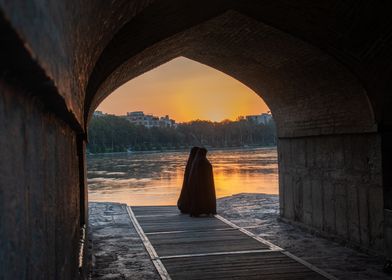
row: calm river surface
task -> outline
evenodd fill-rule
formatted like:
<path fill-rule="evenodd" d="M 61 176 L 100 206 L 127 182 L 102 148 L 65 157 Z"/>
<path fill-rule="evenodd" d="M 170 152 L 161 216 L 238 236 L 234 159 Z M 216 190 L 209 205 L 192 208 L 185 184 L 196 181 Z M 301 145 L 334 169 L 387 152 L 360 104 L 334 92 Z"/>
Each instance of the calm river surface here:
<path fill-rule="evenodd" d="M 181 189 L 184 170 L 190 152 L 174 152 L 170 152 L 99 155 L 88 156 L 88 169 L 89 201 L 114 202 L 119 202 L 131 205 L 175 205 Z M 213 167 L 217 198 L 239 193 L 259 193 L 278 194 L 277 155 L 276 148 L 254 148 L 250 149 L 222 150 L 210 150 L 207 155 Z"/>

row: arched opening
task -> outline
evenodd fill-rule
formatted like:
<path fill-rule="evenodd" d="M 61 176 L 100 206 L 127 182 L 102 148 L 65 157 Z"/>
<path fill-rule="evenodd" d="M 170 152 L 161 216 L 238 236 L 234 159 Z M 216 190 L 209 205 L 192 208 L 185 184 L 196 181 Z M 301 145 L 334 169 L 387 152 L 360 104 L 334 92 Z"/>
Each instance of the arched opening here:
<path fill-rule="evenodd" d="M 309 36 L 307 28 L 292 29 L 286 22 L 257 16 L 260 11 L 252 11 L 246 3 L 245 6 L 224 11 L 214 9 L 199 22 L 191 17 L 191 26 L 174 27 L 170 24 L 162 26 L 159 36 L 154 29 L 161 22 L 159 17 L 155 17 L 151 25 L 144 26 L 150 13 L 143 14 L 134 22 L 130 22 L 119 31 L 98 60 L 88 82 L 85 112 L 86 119 L 98 103 L 118 85 L 177 56 L 185 56 L 227 73 L 250 87 L 267 102 L 274 114 L 278 129 L 279 145 L 280 211 L 282 218 L 308 226 L 315 230 L 370 250 L 383 251 L 383 192 L 380 175 L 376 170 L 381 170 L 380 153 L 380 142 L 372 106 L 377 104 L 374 97 L 370 105 L 367 89 L 372 88 L 372 83 L 363 82 L 363 74 L 349 61 L 351 57 L 342 50 L 336 52 L 333 44 L 328 44 L 328 36 L 324 37 L 324 45 L 322 50 L 316 35 Z M 135 40 L 148 38 L 149 44 L 133 46 L 134 40 L 126 39 L 131 34 Z M 133 32 L 143 25 L 143 34 Z M 189 15 L 188 6 L 180 16 Z M 275 23 L 276 28 L 262 22 Z M 288 34 L 281 30 L 291 30 Z M 302 35 L 296 37 L 289 34 Z"/>
<path fill-rule="evenodd" d="M 191 146 L 203 146 L 210 150 L 208 156 L 213 166 L 217 198 L 243 193 L 262 193 L 276 196 L 278 192 L 278 178 L 275 124 L 267 106 L 256 93 L 238 81 L 215 69 L 183 57 L 179 57 L 152 70 L 130 81 L 119 88 L 98 107 L 89 125 L 88 165 L 89 201 L 118 202 L 134 206 L 141 205 L 176 205 L 181 189 L 186 162 Z"/>
<path fill-rule="evenodd" d="M 209 231 L 204 227 L 188 230 L 203 221 L 211 225 L 220 221 L 213 217 L 201 218 L 187 225 L 180 223 L 189 215 L 181 215 L 176 206 L 183 184 L 184 173 L 191 146 L 203 146 L 209 150 L 207 156 L 213 167 L 218 214 L 229 210 L 231 205 L 245 202 L 256 211 L 263 212 L 267 205 L 271 221 L 278 217 L 278 176 L 275 126 L 268 108 L 257 94 L 236 80 L 219 71 L 186 58 L 180 57 L 149 71 L 125 84 L 113 93 L 98 107 L 89 123 L 89 141 L 87 158 L 90 208 L 92 212 L 90 228 L 96 233 L 106 225 L 103 217 L 105 212 L 123 215 L 116 203 L 121 203 L 132 206 L 126 209 L 134 209 L 138 206 L 146 207 L 141 210 L 139 215 L 154 216 L 148 209 L 158 207 L 157 219 L 174 218 L 175 227 L 166 225 L 151 232 L 146 232 L 153 238 L 155 234 L 163 236 L 169 249 L 164 252 L 157 250 L 161 257 L 178 253 L 173 247 L 182 248 L 182 253 L 189 254 L 206 251 L 203 247 L 211 243 L 222 245 L 226 242 L 225 251 L 229 251 L 231 238 L 244 238 L 239 233 L 221 225 L 215 230 Z M 107 250 L 101 250 L 103 242 L 95 241 L 97 264 L 94 269 L 97 275 L 109 265 L 104 256 L 112 254 L 120 247 L 121 238 L 114 237 L 120 234 L 106 226 L 107 232 L 112 232 L 111 245 Z M 199 249 L 187 240 L 190 234 L 204 236 L 205 242 L 198 241 Z M 153 273 L 155 269 L 145 268 L 132 277 L 138 278 L 140 274 Z M 142 255 L 134 265 L 127 268 L 130 271 L 146 260 Z M 220 245 L 207 250 L 213 254 L 222 250 Z M 181 238 L 186 244 L 175 246 L 169 245 Z M 129 142 L 119 143 L 119 137 L 130 138 Z M 260 245 L 251 243 L 255 248 L 245 247 L 254 250 L 259 249 Z M 222 237 L 217 235 L 221 229 L 225 232 Z M 165 216 L 165 212 L 174 209 L 173 213 Z M 137 228 L 137 221 L 131 219 L 134 227 Z M 263 204 L 256 203 L 262 196 Z M 172 236 L 182 231 L 183 236 Z M 110 153 L 98 155 L 97 151 Z M 94 240 L 100 239 L 94 235 Z M 115 228 L 114 222 L 111 228 Z"/>
<path fill-rule="evenodd" d="M 127 81 L 176 57 L 183 56 L 220 70 L 245 84 L 263 98 L 273 113 L 277 128 L 278 145 L 280 211 L 281 218 L 303 224 L 331 236 L 347 240 L 362 247 L 382 250 L 383 212 L 381 203 L 383 192 L 379 175 L 375 170 L 381 167 L 379 154 L 380 144 L 373 112 L 365 88 L 355 75 L 333 57 L 314 46 L 277 29 L 238 12 L 230 10 L 217 17 L 158 41 L 141 50 L 136 50 L 127 36 L 141 22 L 131 22 L 121 30 L 102 53 L 90 77 L 87 89 L 85 117 L 87 121 L 99 103 L 115 89 Z M 358 214 L 359 208 L 365 211 L 372 221 L 361 219 Z M 371 201 L 363 198 L 373 196 Z"/>
<path fill-rule="evenodd" d="M 279 193 L 280 217 L 284 220 L 307 226 L 323 234 L 346 240 L 365 248 L 382 248 L 382 206 L 377 203 L 382 198 L 382 189 L 376 173 L 368 172 L 371 165 L 379 166 L 378 152 L 379 144 L 372 108 L 369 103 L 365 88 L 357 78 L 350 71 L 334 58 L 317 48 L 295 37 L 234 11 L 229 11 L 203 23 L 159 41 L 133 55 L 124 55 L 123 59 L 115 67 L 108 58 L 126 47 L 120 31 L 118 41 L 122 43 L 116 47 L 116 39 L 103 53 L 95 69 L 102 69 L 107 65 L 113 69 L 105 73 L 93 71 L 87 89 L 87 94 L 91 91 L 86 114 L 86 120 L 102 100 L 121 84 L 178 56 L 183 56 L 219 70 L 233 77 L 249 87 L 266 101 L 274 115 L 278 133 Z M 374 217 L 371 224 L 357 214 L 359 209 L 366 209 L 367 215 Z M 368 180 L 372 181 L 374 198 L 370 201 L 363 200 L 370 192 L 369 186 L 364 188 Z M 367 179 L 358 175 L 368 173 Z M 359 158 L 352 157 L 361 154 Z"/>

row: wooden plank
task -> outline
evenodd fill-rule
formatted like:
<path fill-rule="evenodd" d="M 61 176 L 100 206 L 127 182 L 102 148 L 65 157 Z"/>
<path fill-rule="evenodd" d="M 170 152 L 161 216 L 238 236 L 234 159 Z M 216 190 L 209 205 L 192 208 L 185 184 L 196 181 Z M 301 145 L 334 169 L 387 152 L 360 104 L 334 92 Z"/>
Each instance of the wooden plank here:
<path fill-rule="evenodd" d="M 240 254 L 213 256 L 204 256 L 189 258 L 163 259 L 162 261 L 173 280 L 178 279 L 248 279 L 310 279 L 314 280 L 326 278 L 279 252 Z"/>
<path fill-rule="evenodd" d="M 155 250 L 151 244 L 149 240 L 144 233 L 133 212 L 131 207 L 126 207 L 127 211 L 128 214 L 132 222 L 148 253 L 156 269 L 162 280 L 172 280 L 161 260 L 157 258 L 158 256 Z"/>
<path fill-rule="evenodd" d="M 260 250 L 254 250 L 236 251 L 216 252 L 207 253 L 191 254 L 178 255 L 164 256 L 158 258 L 161 260 L 165 259 L 182 258 L 189 258 L 203 256 L 210 256 L 229 255 L 242 254 L 261 253 L 270 252 L 273 250 L 267 249 L 262 249 Z"/>
<path fill-rule="evenodd" d="M 320 270 L 303 260 L 285 251 L 277 246 L 218 215 L 214 217 L 193 218 L 179 213 L 176 207 L 158 206 L 151 207 L 135 207 L 129 208 L 129 214 L 141 237 L 157 269 L 163 271 L 162 279 L 247 279 L 335 279 L 334 277 Z M 132 210 L 136 210 L 138 217 Z"/>
<path fill-rule="evenodd" d="M 186 232 L 158 235 L 149 235 L 148 237 L 152 245 L 153 245 L 159 256 L 164 256 L 188 254 L 195 254 L 215 252 L 241 251 L 248 250 L 252 250 L 269 249 L 269 246 L 268 246 L 248 237 L 238 230 L 233 231 L 222 231 Z"/>
<path fill-rule="evenodd" d="M 228 225 L 218 220 L 213 217 L 209 217 L 191 218 L 186 215 L 178 215 L 176 216 L 168 216 L 162 217 L 158 216 L 150 217 L 139 217 L 137 218 L 139 222 L 145 233 L 156 232 L 181 231 L 198 231 L 215 230 L 220 229 L 231 228 Z"/>
<path fill-rule="evenodd" d="M 261 243 L 266 245 L 269 246 L 270 249 L 275 250 L 283 250 L 283 249 L 262 238 L 261 237 L 254 234 L 244 228 L 239 227 L 228 220 L 219 215 L 215 215 L 216 218 L 220 220 L 234 228 L 238 228 L 241 232 L 256 240 Z"/>
<path fill-rule="evenodd" d="M 270 249 L 276 251 L 280 251 L 285 255 L 297 262 L 301 263 L 303 265 L 328 279 L 332 280 L 336 280 L 337 279 L 333 276 L 321 270 L 304 260 L 284 250 L 278 246 L 254 234 L 243 228 L 239 228 L 239 230 L 247 235 L 252 238 L 270 247 Z M 239 227 L 236 225 L 224 218 L 219 215 L 214 216 L 233 227 Z"/>
<path fill-rule="evenodd" d="M 160 235 L 167 234 L 178 233 L 185 232 L 189 232 L 191 231 L 189 230 L 177 230 L 175 231 L 169 231 L 153 232 L 149 232 L 145 234 L 148 235 Z M 221 231 L 234 230 L 238 230 L 235 228 L 219 228 L 215 229 L 208 230 L 211 231 Z M 204 231 L 203 229 L 200 229 L 196 230 L 192 230 L 191 232 L 200 232 Z M 258 226 L 254 227 L 243 227 L 247 229 L 250 228 L 254 228 L 259 227 L 261 226 Z"/>
<path fill-rule="evenodd" d="M 138 217 L 140 215 L 159 215 L 176 214 L 180 214 L 180 212 L 176 206 L 132 206 L 132 209 L 136 217 Z"/>

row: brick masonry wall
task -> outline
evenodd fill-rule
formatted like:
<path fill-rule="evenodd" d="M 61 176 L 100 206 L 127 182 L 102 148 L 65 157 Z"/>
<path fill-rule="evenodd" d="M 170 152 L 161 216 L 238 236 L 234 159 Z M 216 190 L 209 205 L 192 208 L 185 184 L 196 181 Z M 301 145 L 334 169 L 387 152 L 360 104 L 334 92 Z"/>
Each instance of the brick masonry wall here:
<path fill-rule="evenodd" d="M 279 163 L 281 216 L 290 220 L 302 223 L 318 230 L 330 236 L 334 236 L 366 249 L 383 254 L 384 247 L 383 236 L 383 191 L 382 184 L 380 138 L 377 134 L 354 134 L 352 135 L 339 135 L 283 139 L 279 139 Z"/>
<path fill-rule="evenodd" d="M 270 108 L 277 123 L 279 135 L 283 137 L 343 133 L 353 133 L 375 131 L 376 127 L 372 109 L 363 87 L 354 76 L 331 57 L 310 45 L 281 31 L 230 10 L 224 14 L 157 43 L 125 61 L 103 81 L 95 95 L 90 108 L 90 115 L 98 104 L 120 85 L 137 76 L 162 64 L 175 57 L 184 56 L 210 66 L 227 74 L 240 81 L 260 95 Z M 113 46 L 109 49 L 116 54 L 119 50 Z M 110 65 L 109 58 L 106 64 Z M 124 40 L 116 39 L 115 42 Z M 133 47 L 130 43 L 129 50 Z"/>

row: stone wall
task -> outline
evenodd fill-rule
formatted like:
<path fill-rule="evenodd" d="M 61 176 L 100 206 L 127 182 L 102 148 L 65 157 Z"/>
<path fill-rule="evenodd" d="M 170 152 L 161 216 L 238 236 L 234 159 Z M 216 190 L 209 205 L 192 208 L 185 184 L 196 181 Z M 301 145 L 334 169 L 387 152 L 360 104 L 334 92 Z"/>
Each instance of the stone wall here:
<path fill-rule="evenodd" d="M 381 142 L 378 134 L 353 134 L 351 135 L 340 135 L 279 139 L 279 163 L 281 214 L 283 218 L 305 224 L 329 236 L 333 236 L 368 250 L 383 254 L 384 247 L 383 238 L 383 193 L 381 167 Z"/>
<path fill-rule="evenodd" d="M 76 140 L 75 133 L 63 122 L 59 120 L 50 113 L 44 111 L 44 107 L 37 98 L 30 96 L 28 92 L 20 87 L 11 85 L 0 79 L 0 260 L 0 279 L 76 279 L 78 272 L 80 203 L 79 198 L 79 165 L 76 150 Z"/>

